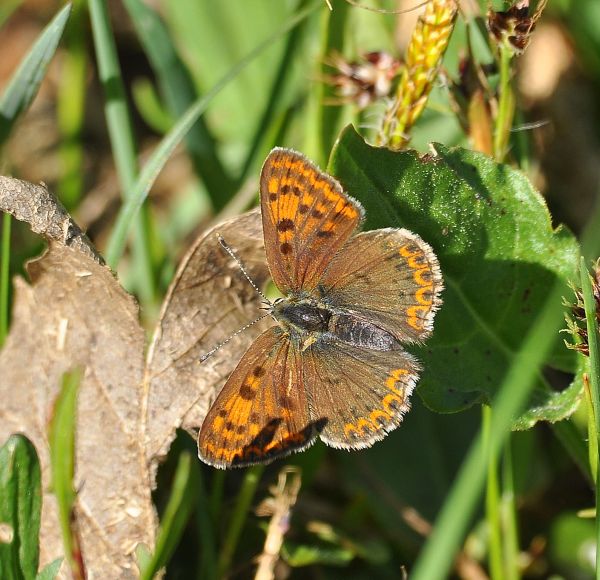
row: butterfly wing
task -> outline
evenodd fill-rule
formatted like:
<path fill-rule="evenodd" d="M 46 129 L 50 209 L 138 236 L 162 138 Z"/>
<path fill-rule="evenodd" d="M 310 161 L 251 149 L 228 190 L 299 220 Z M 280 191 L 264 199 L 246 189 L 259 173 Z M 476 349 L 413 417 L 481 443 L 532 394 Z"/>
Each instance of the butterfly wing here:
<path fill-rule="evenodd" d="M 325 299 L 332 307 L 348 311 L 390 332 L 400 341 L 413 342 L 424 340 L 431 332 L 435 313 L 441 304 L 442 278 L 437 258 L 428 244 L 417 235 L 404 229 L 388 228 L 361 233 L 353 237 L 333 259 L 322 278 L 319 288 Z"/>
<path fill-rule="evenodd" d="M 410 408 L 409 399 L 418 378 L 419 367 L 414 357 L 403 351 L 382 351 L 365 349 L 326 338 L 314 344 L 303 352 L 303 371 L 305 384 L 309 389 L 308 393 L 311 409 L 317 409 L 324 424 L 320 437 L 329 446 L 346 449 L 357 449 L 369 447 L 399 425 L 404 415 Z"/>
<path fill-rule="evenodd" d="M 344 193 L 340 184 L 330 176 L 321 171 L 301 154 L 286 149 L 276 148 L 268 156 L 263 166 L 260 183 L 263 228 L 268 265 L 274 282 L 284 294 L 300 289 L 311 290 L 315 288 L 332 257 L 343 245 L 359 225 L 363 217 L 363 210 L 359 203 Z"/>
<path fill-rule="evenodd" d="M 219 468 L 240 467 L 258 463 L 264 463 L 307 447 L 314 441 L 323 423 L 318 420 L 311 421 L 304 390 L 299 388 L 301 368 L 297 349 L 292 348 L 289 338 L 279 327 L 275 326 L 265 331 L 249 348 L 229 378 L 210 409 L 202 425 L 198 438 L 199 457 L 206 463 Z"/>

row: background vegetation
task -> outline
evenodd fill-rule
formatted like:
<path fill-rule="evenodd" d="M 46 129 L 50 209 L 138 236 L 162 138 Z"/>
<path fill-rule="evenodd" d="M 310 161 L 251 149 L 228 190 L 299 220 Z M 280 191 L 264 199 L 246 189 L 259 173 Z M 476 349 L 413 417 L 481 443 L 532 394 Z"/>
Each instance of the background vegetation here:
<path fill-rule="evenodd" d="M 589 412 L 595 396 L 594 349 L 593 305 L 600 300 L 599 284 L 588 289 L 586 326 L 583 294 L 575 295 L 566 283 L 581 287 L 579 254 L 586 268 L 600 252 L 600 216 L 595 202 L 599 178 L 600 5 L 593 0 L 552 0 L 543 12 L 514 13 L 488 34 L 487 1 L 453 2 L 432 0 L 427 8 L 433 20 L 417 20 L 423 9 L 393 14 L 415 3 L 363 0 L 378 13 L 341 0 L 332 0 L 332 10 L 321 0 L 165 1 L 74 1 L 69 9 L 55 1 L 11 0 L 0 5 L 2 56 L 0 62 L 2 173 L 49 186 L 117 272 L 121 284 L 139 300 L 143 324 L 150 334 L 179 260 L 193 238 L 215 223 L 255 206 L 260 165 L 272 146 L 293 147 L 328 169 L 367 207 L 367 227 L 405 226 L 423 235 L 440 257 L 446 290 L 432 341 L 415 351 L 427 368 L 402 427 L 371 449 L 350 454 L 317 446 L 264 468 L 219 473 L 196 460 L 195 441 L 180 431 L 159 473 L 153 498 L 162 524 L 155 549 L 137 552 L 145 578 L 165 564 L 169 578 L 253 577 L 261 553 L 261 573 L 274 565 L 276 577 L 399 578 L 405 569 L 418 578 L 586 578 L 594 576 L 597 533 L 593 512 L 599 414 Z M 39 527 L 39 502 L 28 502 L 27 490 L 40 488 L 40 475 L 32 445 L 14 437 L 0 451 L 0 479 L 4 492 L 0 522 L 17 522 L 16 505 L 25 506 Z M 9 283 L 43 247 L 43 240 L 5 212 L 3 216 L 0 279 L 0 343 L 8 336 L 13 292 Z M 73 472 L 73 438 L 60 438 L 54 424 L 50 433 L 54 490 L 61 499 L 69 564 L 75 575 L 84 573 L 78 561 L 77 534 L 67 525 L 74 501 Z M 365 53 L 385 50 L 398 61 L 380 93 L 345 76 L 349 62 L 372 74 Z M 0 534 L 0 563 L 16 577 L 30 577 L 37 569 L 37 528 L 29 526 L 25 557 Z M 79 377 L 68 374 L 56 412 L 68 434 L 73 432 L 74 403 Z M 567 310 L 573 336 L 558 335 Z M 265 550 L 265 533 L 279 545 L 274 555 Z M 421 160 L 409 150 L 432 154 L 438 158 Z M 579 345 L 579 352 L 564 347 L 562 337 Z M 365 144 L 369 142 L 394 147 L 394 153 Z M 16 458 L 28 475 L 11 471 Z M 494 2 L 495 11 L 507 11 L 510 3 Z M 60 561 L 44 571 L 52 578 Z M 532 18 L 523 30 L 509 28 Z"/>

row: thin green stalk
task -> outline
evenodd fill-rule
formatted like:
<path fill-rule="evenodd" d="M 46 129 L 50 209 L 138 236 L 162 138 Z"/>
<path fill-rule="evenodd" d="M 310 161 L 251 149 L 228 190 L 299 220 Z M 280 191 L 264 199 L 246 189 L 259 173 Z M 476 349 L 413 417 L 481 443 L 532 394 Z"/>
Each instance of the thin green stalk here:
<path fill-rule="evenodd" d="M 291 65 L 301 43 L 302 28 L 298 26 L 291 31 L 287 38 L 286 42 L 277 71 L 273 79 L 269 93 L 269 98 L 259 121 L 243 166 L 238 179 L 238 185 L 241 185 L 245 180 L 254 162 L 268 128 L 272 125 L 276 116 L 277 107 L 286 87 L 287 82 L 292 72 L 293 67 Z M 307 0 L 300 0 L 296 12 L 300 13 L 304 11 L 308 2 Z"/>
<path fill-rule="evenodd" d="M 507 556 L 504 550 L 503 535 L 504 528 L 501 523 L 501 511 L 500 488 L 498 477 L 498 458 L 490 455 L 488 459 L 488 470 L 486 488 L 486 513 L 489 535 L 489 561 L 490 575 L 493 580 L 499 580 L 504 578 L 504 566 Z M 498 115 L 496 121 L 493 146 L 495 159 L 501 164 L 506 154 L 515 111 L 514 96 L 511 81 L 511 71 L 512 53 L 501 44 L 500 49 L 500 70 Z M 484 438 L 487 440 L 491 426 L 491 417 L 492 409 L 487 416 L 484 411 Z"/>
<path fill-rule="evenodd" d="M 598 326 L 596 303 L 594 298 L 590 276 L 586 266 L 585 257 L 580 259 L 580 268 L 582 292 L 584 300 L 588 338 L 589 354 L 589 381 L 592 398 L 592 403 L 594 418 L 595 440 L 597 444 L 597 449 L 600 449 L 600 344 Z M 600 478 L 597 474 L 596 479 L 596 553 L 600 555 Z M 596 558 L 596 578 L 600 580 L 600 558 Z"/>
<path fill-rule="evenodd" d="M 213 475 L 211 492 L 210 497 L 210 513 L 214 524 L 218 521 L 222 506 L 222 501 L 223 497 L 226 472 L 218 469 Z"/>
<path fill-rule="evenodd" d="M 76 580 L 83 580 L 86 576 L 85 567 L 81 551 L 80 538 L 77 522 L 73 517 L 73 510 L 77 495 L 73 485 L 75 469 L 75 450 L 77 405 L 78 391 L 83 375 L 83 369 L 77 369 L 64 374 L 61 391 L 55 403 L 54 414 L 50 423 L 49 438 L 52 490 L 55 496 L 58 508 L 59 522 L 62 533 L 65 556 L 69 564 L 72 577 Z"/>
<path fill-rule="evenodd" d="M 511 80 L 511 64 L 513 55 L 510 49 L 504 45 L 500 45 L 500 66 L 499 95 L 498 112 L 496 120 L 494 136 L 494 157 L 498 162 L 502 162 L 507 152 L 513 121 L 515 109 L 515 98 Z"/>
<path fill-rule="evenodd" d="M 316 84 L 318 108 L 317 113 L 317 132 L 315 136 L 318 140 L 318 160 L 325 166 L 328 160 L 338 132 L 340 118 L 344 110 L 342 106 L 332 106 L 326 101 L 334 97 L 334 87 L 322 82 Z M 342 54 L 344 47 L 350 5 L 344 1 L 337 1 L 333 11 L 323 11 L 322 16 L 326 20 L 326 24 L 323 28 L 322 49 L 321 60 L 324 61 L 326 57 L 334 52 Z M 320 74 L 325 74 L 327 66 L 323 63 L 320 68 Z"/>
<path fill-rule="evenodd" d="M 525 404 L 542 366 L 554 342 L 562 321 L 561 299 L 564 292 L 564 283 L 556 282 L 548 295 L 547 301 L 526 338 L 520 352 L 509 369 L 493 404 L 494 411 L 488 444 L 484 444 L 481 434 L 476 437 L 434 526 L 433 531 L 419 557 L 411 574 L 411 580 L 432 580 L 446 578 L 479 502 L 485 481 L 488 462 L 496 458 L 510 431 L 513 421 Z"/>
<path fill-rule="evenodd" d="M 113 156 L 125 202 L 133 196 L 138 173 L 137 153 L 120 67 L 105 0 L 88 0 L 99 75 L 105 94 L 105 112 Z M 143 216 L 136 216 L 133 250 L 134 263 L 136 267 L 137 290 L 144 304 L 152 303 L 155 296 L 155 282 L 153 277 L 147 228 L 145 229 Z M 116 268 L 116 261 L 108 261 L 112 268 Z"/>
<path fill-rule="evenodd" d="M 112 266 L 118 262 L 124 250 L 131 225 L 136 215 L 158 175 L 174 150 L 197 120 L 206 110 L 214 97 L 232 81 L 237 75 L 276 40 L 299 24 L 305 18 L 316 9 L 322 7 L 320 0 L 293 16 L 272 35 L 262 42 L 234 66 L 204 95 L 191 106 L 162 140 L 156 148 L 148 161 L 142 169 L 131 194 L 121 208 L 107 246 L 106 256 L 108 264 Z"/>
<path fill-rule="evenodd" d="M 176 548 L 190 515 L 196 504 L 198 495 L 199 467 L 196 461 L 189 452 L 184 452 L 180 455 L 173 482 L 172 490 L 166 507 L 162 516 L 154 553 L 141 567 L 140 574 L 140 580 L 150 580 L 167 564 Z"/>
<path fill-rule="evenodd" d="M 502 577 L 508 580 L 519 580 L 520 576 L 519 565 L 519 547 L 517 517 L 517 512 L 515 503 L 514 480 L 512 454 L 512 441 L 509 434 L 509 438 L 503 449 L 502 474 L 502 486 L 503 490 L 501 502 L 502 526 L 504 533 L 503 555 L 504 559 L 503 563 L 504 573 Z"/>
<path fill-rule="evenodd" d="M 206 578 L 216 578 L 216 555 L 214 519 L 211 517 L 210 502 L 203 477 L 202 469 L 198 469 L 199 474 L 198 483 L 198 505 L 195 514 L 195 520 L 200 540 L 200 549 L 198 555 L 197 571 L 199 580 Z M 219 470 L 223 475 L 224 471 Z"/>
<path fill-rule="evenodd" d="M 72 5 L 71 21 L 65 31 L 65 49 L 61 65 L 61 82 L 58 87 L 57 98 L 57 113 L 59 129 L 61 134 L 60 155 L 62 166 L 61 178 L 58 188 L 63 202 L 69 211 L 76 207 L 83 192 L 84 182 L 83 160 L 84 156 L 81 136 L 84 119 L 86 92 L 86 80 L 88 60 L 86 48 L 87 35 L 85 29 L 86 3 L 82 0 L 73 0 Z"/>
<path fill-rule="evenodd" d="M 596 483 L 598 471 L 598 452 L 599 446 L 598 439 L 596 436 L 596 426 L 595 411 L 592 394 L 589 383 L 589 377 L 586 377 L 584 381 L 584 392 L 587 411 L 587 423 L 588 445 L 588 462 L 592 477 L 592 481 Z"/>
<path fill-rule="evenodd" d="M 232 517 L 227 530 L 218 562 L 218 578 L 222 578 L 226 576 L 230 568 L 233 556 L 235 552 L 242 529 L 247 517 L 250 506 L 256 491 L 257 486 L 264 470 L 264 466 L 254 466 L 247 470 L 240 490 L 238 494 Z"/>
<path fill-rule="evenodd" d="M 489 457 L 487 466 L 486 489 L 486 515 L 488 534 L 488 545 L 489 549 L 488 560 L 491 580 L 501 580 L 503 577 L 502 561 L 503 563 L 502 534 L 500 516 L 500 497 L 498 475 L 498 468 L 496 460 Z M 484 405 L 482 408 L 482 429 L 484 441 L 488 444 L 490 436 L 490 432 L 493 412 L 490 406 Z"/>
<path fill-rule="evenodd" d="M 2 220 L 2 232 L 0 270 L 0 347 L 3 345 L 8 333 L 9 309 L 10 266 L 10 251 L 11 229 L 12 222 L 10 214 L 4 213 Z"/>

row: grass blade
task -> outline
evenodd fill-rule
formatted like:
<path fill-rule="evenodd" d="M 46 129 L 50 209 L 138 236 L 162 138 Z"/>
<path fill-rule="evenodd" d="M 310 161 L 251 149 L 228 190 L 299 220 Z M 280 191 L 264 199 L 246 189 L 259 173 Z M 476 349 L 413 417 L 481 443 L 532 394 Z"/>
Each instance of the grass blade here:
<path fill-rule="evenodd" d="M 128 234 L 134 219 L 154 182 L 174 150 L 182 140 L 189 130 L 206 110 L 214 97 L 257 56 L 266 49 L 278 38 L 296 26 L 313 11 L 322 6 L 319 0 L 291 18 L 272 35 L 262 42 L 245 57 L 233 67 L 203 96 L 196 101 L 186 112 L 171 130 L 161 141 L 142 170 L 136 182 L 131 194 L 126 200 L 120 211 L 108 243 L 106 254 L 107 261 L 113 268 L 119 260 L 124 250 Z"/>
<path fill-rule="evenodd" d="M 268 128 L 272 125 L 281 99 L 284 93 L 293 68 L 291 64 L 294 58 L 302 44 L 302 37 L 305 26 L 298 26 L 291 31 L 287 39 L 276 74 L 273 79 L 268 101 L 261 116 L 252 139 L 251 144 L 238 179 L 239 184 L 243 183 L 255 161 Z M 308 4 L 308 0 L 299 0 L 297 12 L 302 12 Z"/>
<path fill-rule="evenodd" d="M 139 0 L 125 0 L 124 4 L 129 13 L 145 52 L 157 78 L 160 90 L 174 119 L 180 117 L 196 99 L 196 90 L 191 76 L 179 57 L 171 40 L 165 26 L 157 12 Z M 236 184 L 227 173 L 216 151 L 216 141 L 203 118 L 199 118 L 190 128 L 185 140 L 191 159 L 196 171 L 204 183 L 216 211 L 220 210 L 235 192 Z"/>
<path fill-rule="evenodd" d="M 90 0 L 89 7 L 99 75 L 105 92 L 105 112 L 114 160 L 124 199 L 132 197 L 138 173 L 138 166 L 136 149 L 123 81 L 105 0 Z M 155 295 L 155 285 L 152 270 L 152 261 L 150 255 L 149 224 L 143 215 L 136 217 L 133 250 L 134 265 L 136 270 L 136 288 L 143 304 L 148 305 L 153 303 Z M 116 270 L 116 263 L 109 263 Z"/>
<path fill-rule="evenodd" d="M 318 140 L 318 157 L 321 164 L 326 165 L 340 127 L 340 120 L 345 108 L 339 105 L 333 106 L 326 102 L 335 96 L 334 88 L 322 82 L 316 84 L 318 106 L 317 113 L 317 132 L 315 136 Z M 345 32 L 347 28 L 350 5 L 345 2 L 337 2 L 333 11 L 324 11 L 323 16 L 327 21 L 323 32 L 321 61 L 333 53 L 342 54 L 344 49 Z M 319 69 L 320 74 L 324 74 L 328 71 L 324 62 Z"/>
<path fill-rule="evenodd" d="M 64 43 L 65 49 L 62 55 L 61 70 L 61 81 L 57 88 L 57 113 L 59 129 L 61 135 L 60 156 L 63 168 L 57 189 L 65 206 L 71 211 L 77 205 L 83 192 L 85 174 L 83 170 L 84 154 L 82 136 L 85 112 L 86 92 L 86 79 L 88 71 L 87 35 L 85 26 L 87 10 L 85 0 L 73 0 L 73 7 L 70 25 L 66 28 Z"/>
<path fill-rule="evenodd" d="M 4 143 L 17 119 L 22 112 L 27 109 L 33 100 L 46 73 L 49 64 L 54 55 L 63 32 L 71 10 L 71 5 L 67 4 L 44 29 L 12 77 L 0 100 L 0 144 Z"/>
<path fill-rule="evenodd" d="M 226 577 L 230 567 L 244 523 L 246 520 L 250 506 L 260 479 L 264 470 L 264 466 L 257 465 L 248 469 L 245 474 L 242 486 L 238 494 L 232 517 L 228 527 L 226 535 L 219 558 L 218 565 L 218 578 Z"/>
<path fill-rule="evenodd" d="M 35 578 L 37 580 L 54 580 L 57 576 L 63 560 L 63 558 L 57 558 L 46 566 L 39 572 Z"/>
<path fill-rule="evenodd" d="M 49 434 L 50 456 L 52 475 L 52 488 L 57 501 L 65 554 L 74 579 L 77 580 L 85 578 L 85 571 L 79 541 L 78 532 L 73 523 L 73 509 L 76 496 L 73 484 L 75 465 L 75 450 L 77 403 L 77 396 L 82 374 L 81 369 L 64 374 L 61 391 L 56 402 L 54 413 L 50 426 Z"/>
<path fill-rule="evenodd" d="M 563 283 L 556 283 L 549 294 L 545 305 L 527 336 L 518 356 L 509 369 L 493 405 L 494 410 L 488 445 L 484 445 L 481 434 L 475 440 L 466 458 L 434 526 L 433 531 L 419 557 L 412 572 L 411 580 L 435 579 L 446 577 L 473 515 L 484 485 L 488 461 L 494 461 L 507 438 L 513 421 L 525 403 L 537 376 L 554 342 L 562 320 L 561 299 L 564 288 Z"/>

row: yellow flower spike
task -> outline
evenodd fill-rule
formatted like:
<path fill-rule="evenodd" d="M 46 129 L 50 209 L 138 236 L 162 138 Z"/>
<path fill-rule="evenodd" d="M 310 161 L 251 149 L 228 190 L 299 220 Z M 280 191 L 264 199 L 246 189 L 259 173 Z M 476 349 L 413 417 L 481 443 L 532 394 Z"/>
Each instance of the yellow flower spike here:
<path fill-rule="evenodd" d="M 430 0 L 418 21 L 409 44 L 406 57 L 395 98 L 385 114 L 380 132 L 377 140 L 379 145 L 383 145 L 396 150 L 404 148 L 410 139 L 408 133 L 424 109 L 434 81 L 438 74 L 441 62 L 453 29 L 458 7 L 456 0 Z"/>

